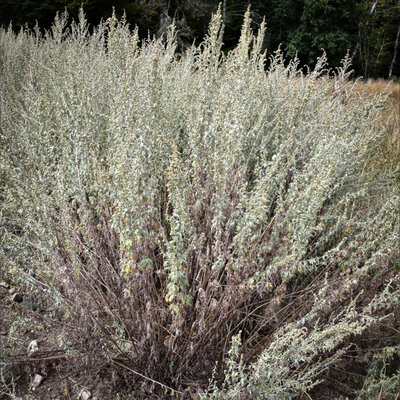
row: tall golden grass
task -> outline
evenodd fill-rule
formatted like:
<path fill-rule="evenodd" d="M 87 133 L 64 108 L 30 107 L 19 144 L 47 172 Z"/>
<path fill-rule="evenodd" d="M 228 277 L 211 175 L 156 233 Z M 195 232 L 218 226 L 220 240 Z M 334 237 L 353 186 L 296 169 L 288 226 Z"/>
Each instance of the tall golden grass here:
<path fill-rule="evenodd" d="M 387 127 L 387 139 L 385 145 L 385 153 L 390 161 L 396 162 L 400 162 L 400 83 L 391 82 L 381 79 L 379 80 L 369 80 L 364 82 L 360 82 L 360 90 L 365 90 L 372 95 L 378 94 L 384 91 L 388 91 L 389 95 L 389 101 L 386 106 L 382 111 L 380 118 L 379 123 Z"/>

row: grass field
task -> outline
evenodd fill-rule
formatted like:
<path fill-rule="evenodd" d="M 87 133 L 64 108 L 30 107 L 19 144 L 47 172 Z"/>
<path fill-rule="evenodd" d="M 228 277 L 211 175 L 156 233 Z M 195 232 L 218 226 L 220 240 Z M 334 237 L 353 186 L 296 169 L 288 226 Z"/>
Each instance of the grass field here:
<path fill-rule="evenodd" d="M 378 94 L 387 91 L 389 94 L 389 101 L 387 105 L 381 113 L 378 123 L 385 126 L 388 125 L 388 133 L 386 146 L 386 150 L 390 159 L 400 161 L 400 83 L 389 82 L 385 80 L 369 80 L 365 82 L 363 80 L 359 85 L 361 90 L 365 90 L 372 95 Z"/>

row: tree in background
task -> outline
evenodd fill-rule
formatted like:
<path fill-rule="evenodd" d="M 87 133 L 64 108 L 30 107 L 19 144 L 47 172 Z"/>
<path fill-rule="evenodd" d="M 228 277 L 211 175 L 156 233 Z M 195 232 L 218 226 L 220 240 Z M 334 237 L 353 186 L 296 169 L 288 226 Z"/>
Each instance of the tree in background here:
<path fill-rule="evenodd" d="M 8 25 L 12 19 L 14 28 L 26 25 L 33 27 L 37 21 L 40 27 L 47 29 L 51 26 L 55 13 L 66 9 L 71 17 L 77 17 L 80 6 L 83 5 L 86 16 L 92 26 L 109 17 L 114 6 L 117 17 L 121 17 L 125 11 L 127 21 L 133 26 L 137 25 L 142 38 L 153 34 L 162 35 L 167 25 L 174 19 L 179 33 L 178 40 L 182 48 L 201 41 L 205 34 L 212 14 L 221 2 L 222 14 L 225 27 L 223 39 L 226 52 L 234 47 L 239 37 L 244 13 L 251 5 L 251 15 L 255 29 L 265 16 L 267 24 L 266 47 L 271 53 L 280 46 L 288 58 L 297 55 L 302 63 L 312 66 L 325 49 L 330 66 L 336 67 L 349 49 L 357 75 L 368 77 L 400 77 L 400 63 L 397 54 L 399 45 L 400 27 L 400 0 L 238 0 L 91 0 L 1 0 L 0 5 L 0 25 Z"/>
<path fill-rule="evenodd" d="M 358 70 L 365 78 L 372 77 L 385 77 L 400 76 L 400 63 L 397 58 L 397 51 L 399 43 L 400 27 L 400 4 L 399 0 L 369 0 L 361 2 L 364 10 L 362 17 L 359 22 L 359 31 L 358 40 L 353 52 L 353 56 Z"/>
<path fill-rule="evenodd" d="M 297 52 L 301 60 L 309 65 L 314 65 L 318 57 L 321 55 L 322 49 L 326 51 L 329 63 L 335 66 L 339 65 L 341 60 L 353 42 L 354 38 L 357 33 L 357 27 L 355 23 L 359 18 L 360 10 L 359 6 L 352 0 L 304 0 L 303 10 L 300 16 L 300 21 L 292 28 L 287 46 L 288 54 L 291 58 Z"/>

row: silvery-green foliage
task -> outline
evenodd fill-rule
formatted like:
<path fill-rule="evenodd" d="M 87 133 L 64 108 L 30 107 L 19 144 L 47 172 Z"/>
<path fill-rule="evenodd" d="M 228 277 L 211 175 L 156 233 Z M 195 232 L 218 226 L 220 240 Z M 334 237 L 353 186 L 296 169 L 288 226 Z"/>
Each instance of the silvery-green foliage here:
<path fill-rule="evenodd" d="M 270 57 L 268 70 L 263 49 L 265 22 L 254 36 L 247 12 L 238 46 L 227 54 L 221 52 L 223 25 L 218 11 L 203 42 L 178 55 L 175 27 L 171 26 L 163 38 L 139 41 L 138 32 L 114 16 L 90 31 L 82 11 L 78 21 L 67 25 L 68 15 L 58 15 L 50 32 L 0 30 L 0 213 L 1 259 L 14 280 L 20 278 L 58 301 L 71 318 L 81 319 L 82 330 L 100 338 L 93 347 L 109 357 L 120 351 L 148 375 L 179 387 L 184 376 L 208 381 L 202 363 L 220 361 L 220 372 L 226 371 L 226 384 L 218 388 L 214 381 L 209 397 L 289 399 L 316 386 L 319 376 L 346 351 L 342 345 L 380 320 L 397 303 L 398 288 L 392 264 L 398 255 L 396 248 L 399 238 L 399 201 L 390 170 L 375 169 L 372 161 L 379 153 L 385 132 L 373 123 L 386 96 L 366 97 L 349 78 L 347 58 L 338 72 L 326 71 L 326 56 L 322 55 L 314 70 L 304 74 L 295 59 L 286 65 L 279 51 Z M 367 294 L 362 289 L 372 276 L 379 276 L 385 284 Z M 127 340 L 133 345 L 131 352 L 124 351 Z M 234 337 L 234 350 L 226 351 Z M 236 334 L 242 329 L 241 342 Z"/>
<path fill-rule="evenodd" d="M 389 346 L 383 348 L 379 357 L 374 357 L 375 359 L 371 361 L 366 379 L 362 388 L 358 393 L 357 400 L 365 400 L 373 398 L 377 398 L 383 394 L 387 398 L 394 398 L 398 397 L 400 386 L 400 374 L 398 369 L 399 357 L 398 359 L 399 350 L 398 346 L 393 347 Z"/>

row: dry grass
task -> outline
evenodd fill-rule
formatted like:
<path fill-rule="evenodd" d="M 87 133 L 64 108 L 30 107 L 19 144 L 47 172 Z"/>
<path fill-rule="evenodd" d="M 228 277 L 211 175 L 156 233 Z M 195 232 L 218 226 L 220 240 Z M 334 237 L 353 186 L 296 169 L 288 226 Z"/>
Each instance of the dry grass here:
<path fill-rule="evenodd" d="M 378 94 L 386 90 L 390 94 L 389 101 L 381 114 L 380 124 L 386 125 L 388 130 L 387 140 L 385 146 L 385 153 L 389 161 L 400 162 L 400 83 L 389 82 L 386 80 L 381 79 L 379 80 L 369 80 L 365 82 L 360 82 L 360 90 L 366 90 L 373 95 Z"/>

